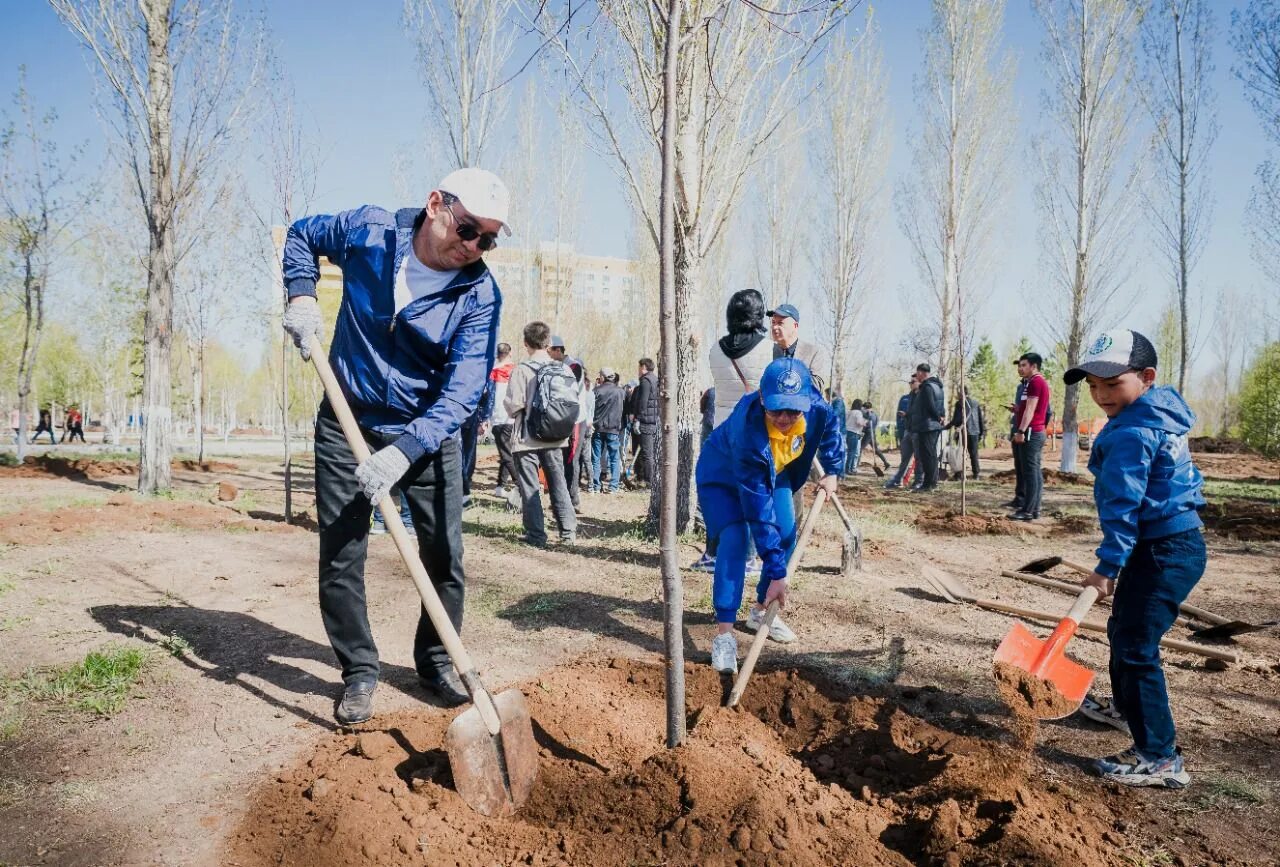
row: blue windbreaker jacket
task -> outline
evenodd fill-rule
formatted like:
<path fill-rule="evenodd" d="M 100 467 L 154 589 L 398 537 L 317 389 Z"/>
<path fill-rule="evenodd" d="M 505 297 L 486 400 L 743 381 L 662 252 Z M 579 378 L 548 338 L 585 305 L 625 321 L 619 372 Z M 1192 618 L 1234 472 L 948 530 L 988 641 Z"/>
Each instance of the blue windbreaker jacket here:
<path fill-rule="evenodd" d="M 823 468 L 833 473 L 842 469 L 845 456 L 844 431 L 836 424 L 830 407 L 815 388 L 812 394 L 812 405 L 806 416 L 805 448 L 798 458 L 776 473 L 765 424 L 764 410 L 757 392 L 748 393 L 739 400 L 729 418 L 714 430 L 703 446 L 696 469 L 699 498 L 709 531 L 747 520 L 762 563 L 762 577 L 771 580 L 786 576 L 787 552 L 782 545 L 782 533 L 774 509 L 773 493 L 779 486 L 800 489 L 808 479 L 813 461 L 819 454 Z"/>
<path fill-rule="evenodd" d="M 421 208 L 401 209 L 394 214 L 374 206 L 366 206 L 334 215 L 318 215 L 300 219 L 288 229 L 283 252 L 283 278 L 290 298 L 303 294 L 315 296 L 319 256 L 326 256 L 343 270 L 343 295 L 330 351 L 330 362 L 361 426 L 397 438 L 394 443 L 412 461 L 439 450 L 477 408 L 494 361 L 501 302 L 500 291 L 483 260 L 463 269 L 446 288 L 411 302 L 398 313 L 394 312 L 394 284 L 404 256 L 411 253 L 412 225 Z"/>
<path fill-rule="evenodd" d="M 1118 575 L 1139 539 L 1157 539 L 1202 526 L 1198 510 L 1206 505 L 1202 495 L 1203 478 L 1191 459 L 1187 435 L 1195 421 L 1195 415 L 1174 387 L 1155 387 L 1110 419 L 1094 441 L 1088 466 L 1095 478 L 1094 495 L 1104 540 L 1096 552 L 1099 559 L 1096 572 L 1112 579 Z"/>

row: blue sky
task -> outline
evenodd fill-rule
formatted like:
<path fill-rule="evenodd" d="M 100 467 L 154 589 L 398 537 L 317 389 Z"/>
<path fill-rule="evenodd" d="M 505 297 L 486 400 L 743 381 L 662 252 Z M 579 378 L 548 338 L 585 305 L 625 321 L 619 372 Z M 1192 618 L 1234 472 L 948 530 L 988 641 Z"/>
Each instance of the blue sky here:
<path fill-rule="evenodd" d="M 398 153 L 416 147 L 431 148 L 425 96 L 418 78 L 413 48 L 401 25 L 401 3 L 388 0 L 355 4 L 336 0 L 274 0 L 266 6 L 274 43 L 299 92 L 301 113 L 318 129 L 325 160 L 318 186 L 317 210 L 331 211 L 369 202 L 398 206 L 391 167 Z M 1025 331 L 1040 339 L 1029 313 L 1038 303 L 1036 220 L 1029 143 L 1041 117 L 1040 29 L 1028 0 L 1010 0 L 1006 11 L 1005 41 L 1017 60 L 1016 100 L 1020 126 L 1015 185 L 998 232 L 1000 250 L 991 300 L 980 328 L 1003 346 Z M 1249 253 L 1243 215 L 1255 166 L 1267 156 L 1261 130 L 1230 71 L 1233 58 L 1226 40 L 1232 2 L 1214 2 L 1218 27 L 1214 78 L 1221 131 L 1208 164 L 1216 204 L 1208 245 L 1193 277 L 1211 299 L 1225 283 L 1262 298 L 1272 297 Z M 0 88 L 6 103 L 16 87 L 18 66 L 27 65 L 29 87 L 39 105 L 58 109 L 60 135 L 68 141 L 91 140 L 91 154 L 101 154 L 102 134 L 92 108 L 92 78 L 83 52 L 46 4 L 30 0 L 6 0 L 0 38 Z M 890 188 L 909 170 L 911 131 L 916 123 L 911 83 L 922 62 L 920 31 L 927 23 L 927 0 L 893 0 L 874 7 L 882 34 L 894 128 Z M 578 247 L 589 253 L 626 256 L 632 242 L 631 221 L 621 192 L 606 164 L 589 156 Z M 904 332 L 921 289 L 892 210 L 878 240 L 883 252 L 879 279 L 885 297 L 909 301 L 878 304 L 868 325 L 891 335 Z M 1139 302 L 1128 324 L 1151 330 L 1168 296 L 1162 263 L 1152 256 L 1145 231 L 1135 239 L 1139 262 L 1129 290 Z"/>

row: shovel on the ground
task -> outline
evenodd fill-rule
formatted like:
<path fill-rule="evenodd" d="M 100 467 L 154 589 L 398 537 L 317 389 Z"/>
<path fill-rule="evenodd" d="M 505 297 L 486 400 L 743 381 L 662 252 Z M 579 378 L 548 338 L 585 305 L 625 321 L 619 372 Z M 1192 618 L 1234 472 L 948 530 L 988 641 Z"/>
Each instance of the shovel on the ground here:
<path fill-rule="evenodd" d="M 479 813 L 488 816 L 510 815 L 526 801 L 538 775 L 538 752 L 525 699 L 520 691 L 512 688 L 493 696 L 487 691 L 442 604 L 401 519 L 398 507 L 388 494 L 378 503 L 387 527 L 417 589 L 429 618 L 437 631 L 474 705 L 458 715 L 448 727 L 444 743 L 457 791 L 464 801 Z M 320 340 L 314 336 L 309 339 L 308 351 L 324 386 L 325 392 L 357 461 L 364 462 L 371 454 L 332 370 Z"/>
<path fill-rule="evenodd" d="M 1087 586 L 1081 591 L 1072 607 L 1044 642 L 1016 621 L 997 649 L 994 661 L 1013 667 L 1050 686 L 1066 700 L 1066 704 L 1042 707 L 1034 705 L 1030 709 L 1033 715 L 1041 719 L 1055 719 L 1067 716 L 1076 711 L 1087 694 L 1094 677 L 1092 670 L 1072 660 L 1065 655 L 1066 646 L 1074 635 L 1081 621 L 1098 598 L 1097 587 Z"/>
<path fill-rule="evenodd" d="M 1033 574 L 1043 574 L 1057 565 L 1061 565 L 1083 575 L 1090 575 L 1094 571 L 1088 567 L 1057 556 L 1051 556 L 1032 561 L 1020 567 L 1018 571 Z M 1183 602 L 1179 607 L 1181 612 L 1191 618 L 1215 625 L 1223 625 L 1231 623 L 1231 619 Z"/>
<path fill-rule="evenodd" d="M 779 609 L 776 599 L 768 607 L 731 691 L 727 703 L 727 707 L 735 707 L 744 693 L 770 629 Z M 819 488 L 801 531 L 799 538 L 788 562 L 786 576 L 789 580 L 794 574 L 802 558 L 822 507 L 827 498 L 826 489 Z"/>
<path fill-rule="evenodd" d="M 1202 628 L 1191 633 L 1193 637 L 1204 639 L 1224 639 L 1240 634 L 1255 632 L 1280 626 L 1280 620 L 1267 621 L 1256 624 L 1237 620 Z"/>
<path fill-rule="evenodd" d="M 842 575 L 848 575 L 851 570 L 862 570 L 862 538 L 860 530 L 854 525 L 837 496 L 830 496 L 830 501 L 837 511 L 845 527 L 845 533 L 842 539 L 842 548 L 841 571 Z"/>

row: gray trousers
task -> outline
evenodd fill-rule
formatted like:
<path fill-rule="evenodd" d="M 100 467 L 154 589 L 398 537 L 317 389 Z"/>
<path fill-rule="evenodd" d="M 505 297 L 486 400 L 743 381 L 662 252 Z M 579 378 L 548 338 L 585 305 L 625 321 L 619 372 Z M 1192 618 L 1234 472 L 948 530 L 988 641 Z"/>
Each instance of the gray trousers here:
<path fill-rule="evenodd" d="M 572 540 L 576 534 L 576 516 L 565 478 L 565 465 L 562 450 L 558 448 L 541 450 L 518 452 L 514 454 L 517 472 L 516 479 L 522 503 L 523 524 L 526 540 L 536 545 L 544 545 L 547 541 L 541 496 L 541 484 L 537 475 L 540 466 L 547 479 L 553 513 L 558 525 L 561 540 Z"/>

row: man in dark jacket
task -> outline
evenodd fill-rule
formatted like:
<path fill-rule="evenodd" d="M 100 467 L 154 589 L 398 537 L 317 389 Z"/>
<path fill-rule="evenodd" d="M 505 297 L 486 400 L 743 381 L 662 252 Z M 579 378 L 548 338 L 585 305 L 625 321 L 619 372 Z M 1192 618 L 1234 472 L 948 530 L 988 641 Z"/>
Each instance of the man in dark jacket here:
<path fill-rule="evenodd" d="M 919 384 L 913 376 L 908 382 L 910 392 L 899 400 L 897 427 L 899 443 L 900 463 L 895 475 L 884 485 L 886 489 L 896 488 L 908 482 L 907 476 L 914 458 L 917 462 L 914 479 L 919 480 L 924 478 L 915 453 L 916 437 L 911 428 L 912 412 L 919 389 Z"/>
<path fill-rule="evenodd" d="M 496 175 L 469 167 L 451 173 L 428 195 L 424 206 L 394 213 L 372 206 L 300 219 L 288 229 L 283 250 L 282 273 L 288 300 L 282 323 L 306 358 L 324 326 L 315 292 L 321 255 L 343 269 L 343 292 L 328 358 L 372 455 L 358 464 L 327 399 L 319 406 L 315 439 L 315 481 L 319 531 L 319 596 L 323 624 L 341 668 L 345 687 L 334 716 L 347 726 L 370 719 L 381 667 L 366 608 L 364 572 L 372 507 L 397 486 L 409 502 L 424 566 L 455 629 L 461 628 L 465 579 L 462 562 L 462 465 L 458 432 L 475 412 L 493 365 L 501 303 L 499 290 L 481 256 L 496 245 L 498 231 L 507 229 L 508 192 Z M 446 704 L 459 705 L 469 698 L 425 609 L 418 620 L 413 659 L 422 684 Z"/>
<path fill-rule="evenodd" d="M 602 493 L 602 465 L 605 458 L 609 461 L 609 493 L 617 493 L 621 483 L 621 437 L 623 424 L 624 392 L 618 384 L 618 375 L 612 368 L 606 367 L 601 369 L 595 396 L 594 432 L 592 438 L 593 461 L 591 493 Z"/>
<path fill-rule="evenodd" d="M 916 455 L 924 471 L 924 478 L 913 490 L 927 492 L 935 489 L 938 481 L 939 442 L 945 419 L 945 404 L 943 386 L 940 380 L 931 374 L 931 366 L 927 363 L 919 363 L 915 375 L 919 388 L 910 412 L 911 428 L 916 435 Z"/>
<path fill-rule="evenodd" d="M 635 477 L 637 482 L 652 485 L 656 472 L 656 441 L 659 428 L 658 379 L 653 359 L 640 358 L 638 365 L 639 381 L 632 395 L 633 413 L 638 423 L 638 434 L 639 450 L 635 462 Z"/>
<path fill-rule="evenodd" d="M 985 418 L 980 406 L 973 398 L 967 395 L 967 389 L 962 388 L 960 397 L 954 402 L 952 417 L 944 429 L 948 430 L 964 428 L 966 434 L 965 439 L 971 466 L 972 476 L 976 481 L 980 476 L 979 449 L 980 440 L 985 434 Z"/>

